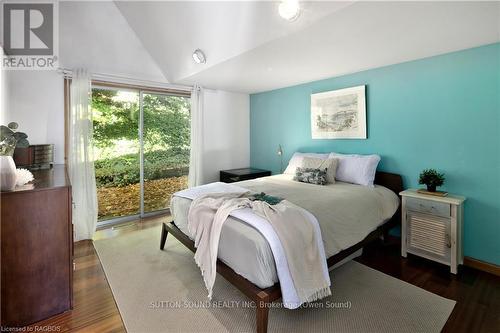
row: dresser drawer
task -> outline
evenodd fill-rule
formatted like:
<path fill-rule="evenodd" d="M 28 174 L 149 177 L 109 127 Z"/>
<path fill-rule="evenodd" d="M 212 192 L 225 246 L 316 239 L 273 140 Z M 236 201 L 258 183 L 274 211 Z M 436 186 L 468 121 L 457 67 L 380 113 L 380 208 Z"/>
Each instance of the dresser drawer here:
<path fill-rule="evenodd" d="M 408 210 L 419 212 L 445 217 L 450 217 L 450 204 L 427 200 L 415 198 L 407 198 L 406 205 Z"/>

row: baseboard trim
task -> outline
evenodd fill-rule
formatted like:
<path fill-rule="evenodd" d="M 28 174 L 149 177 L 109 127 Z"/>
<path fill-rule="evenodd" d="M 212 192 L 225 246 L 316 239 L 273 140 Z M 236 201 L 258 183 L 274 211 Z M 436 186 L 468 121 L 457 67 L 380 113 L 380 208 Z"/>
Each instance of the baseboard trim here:
<path fill-rule="evenodd" d="M 464 265 L 470 267 L 486 272 L 493 274 L 500 277 L 500 266 L 482 261 L 469 257 L 464 257 Z"/>

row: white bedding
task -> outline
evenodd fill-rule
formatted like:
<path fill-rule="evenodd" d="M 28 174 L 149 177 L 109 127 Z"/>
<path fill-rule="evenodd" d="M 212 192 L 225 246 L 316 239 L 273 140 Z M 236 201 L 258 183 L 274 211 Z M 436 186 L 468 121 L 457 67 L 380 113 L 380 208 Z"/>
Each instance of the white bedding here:
<path fill-rule="evenodd" d="M 399 205 L 399 199 L 393 192 L 381 186 L 369 187 L 338 182 L 334 184 L 322 186 L 296 182 L 291 175 L 276 175 L 234 184 L 258 192 L 264 191 L 269 194 L 283 197 L 309 211 L 319 220 L 326 256 L 329 257 L 361 241 L 372 231 L 392 217 Z M 230 217 L 223 226 L 219 246 L 219 258 L 236 272 L 261 288 L 269 287 L 278 281 L 274 260 L 270 246 L 262 235 L 255 229 L 234 217 Z M 189 235 L 187 228 L 187 215 L 191 200 L 174 196 L 171 203 L 172 215 L 176 224 L 185 234 Z"/>
<path fill-rule="evenodd" d="M 285 251 L 280 240 L 277 233 L 269 222 L 249 208 L 233 210 L 229 215 L 235 218 L 246 223 L 262 234 L 271 248 L 280 284 L 284 306 L 290 309 L 294 309 L 300 306 L 304 300 L 300 298 L 291 274 Z M 241 187 L 224 183 L 216 182 L 177 192 L 173 196 L 194 200 L 206 194 L 215 193 L 220 193 L 241 194 L 248 191 Z M 330 295 L 330 279 L 323 246 L 321 238 L 321 231 L 317 219 L 310 213 L 298 207 L 306 217 L 313 227 L 316 237 L 316 247 L 319 251 L 319 260 L 327 287 L 328 295 Z M 209 298 L 211 296 L 213 281 L 210 281 L 207 287 L 209 290 Z M 195 233 L 196 228 L 189 233 L 191 238 Z M 197 260 L 203 274 L 203 268 Z M 208 278 L 204 276 L 206 284 Z M 213 265 L 216 265 L 214 260 Z"/>

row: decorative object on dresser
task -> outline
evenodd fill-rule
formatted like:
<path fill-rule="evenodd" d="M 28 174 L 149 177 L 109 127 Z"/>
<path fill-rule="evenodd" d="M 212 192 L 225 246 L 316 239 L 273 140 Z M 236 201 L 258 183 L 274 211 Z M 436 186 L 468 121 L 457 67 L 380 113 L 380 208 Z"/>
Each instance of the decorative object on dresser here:
<path fill-rule="evenodd" d="M 15 148 L 29 147 L 29 143 L 27 139 L 28 135 L 22 132 L 18 132 L 17 129 L 20 126 L 15 122 L 10 122 L 7 126 L 1 125 L 0 128 L 0 142 L 1 150 L 0 155 L 7 155 L 12 156 Z"/>
<path fill-rule="evenodd" d="M 7 155 L 0 155 L 0 187 L 1 191 L 10 191 L 15 188 L 17 179 L 16 166 L 11 156 Z"/>
<path fill-rule="evenodd" d="M 444 173 L 440 173 L 434 169 L 424 169 L 419 176 L 419 184 L 425 184 L 428 190 L 419 189 L 418 192 L 420 193 L 433 195 L 440 196 L 445 196 L 449 193 L 440 191 L 436 191 L 436 188 L 443 185 L 445 180 Z"/>
<path fill-rule="evenodd" d="M 3 192 L 1 198 L 1 327 L 18 327 L 27 325 L 66 311 L 72 308 L 73 241 L 71 188 L 64 165 L 56 165 L 53 169 L 34 171 L 35 182 L 29 187 L 19 187 L 10 192 Z"/>
<path fill-rule="evenodd" d="M 22 186 L 34 180 L 34 177 L 32 173 L 28 170 L 22 168 L 18 168 L 16 171 L 16 186 Z"/>
<path fill-rule="evenodd" d="M 16 165 L 12 157 L 16 147 L 27 147 L 29 144 L 26 133 L 17 132 L 18 124 L 13 121 L 6 126 L 2 125 L 0 127 L 0 168 L 1 170 L 0 187 L 2 191 L 9 191 L 15 189 L 17 177 L 16 170 Z"/>
<path fill-rule="evenodd" d="M 366 139 L 366 100 L 365 95 L 366 85 L 313 94 L 311 96 L 311 127 L 312 139 Z"/>
<path fill-rule="evenodd" d="M 402 256 L 406 257 L 408 252 L 450 266 L 451 273 L 456 274 L 458 265 L 463 264 L 463 206 L 466 199 L 460 196 L 450 195 L 443 197 L 431 196 L 419 193 L 415 190 L 410 189 L 401 192 L 402 200 Z"/>
<path fill-rule="evenodd" d="M 224 170 L 220 171 L 220 181 L 222 182 L 229 183 L 253 179 L 261 177 L 269 176 L 271 175 L 271 171 L 253 168 L 239 168 L 241 169 L 236 169 Z"/>
<path fill-rule="evenodd" d="M 31 170 L 48 169 L 53 165 L 54 161 L 54 144 L 37 144 L 22 148 L 16 147 L 14 154 L 14 160 L 17 166 L 25 167 Z"/>

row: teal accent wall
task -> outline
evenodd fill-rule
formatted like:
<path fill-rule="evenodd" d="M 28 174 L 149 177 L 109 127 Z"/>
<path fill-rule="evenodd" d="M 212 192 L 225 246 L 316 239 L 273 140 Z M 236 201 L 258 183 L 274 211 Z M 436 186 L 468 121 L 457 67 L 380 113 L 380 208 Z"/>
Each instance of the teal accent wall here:
<path fill-rule="evenodd" d="M 284 148 L 284 167 L 295 151 L 307 152 L 376 153 L 382 157 L 379 170 L 402 174 L 405 187 L 418 187 L 418 175 L 422 169 L 432 167 L 446 173 L 446 182 L 442 189 L 467 197 L 465 208 L 464 249 L 465 255 L 488 262 L 500 265 L 500 43 L 490 45 L 332 78 L 252 95 L 250 99 L 251 137 L 251 163 L 253 167 L 268 169 L 278 174 L 280 167 L 280 160 L 276 152 L 280 143 Z M 310 115 L 310 94 L 355 86 L 367 85 L 367 126 L 368 140 L 311 140 Z"/>

